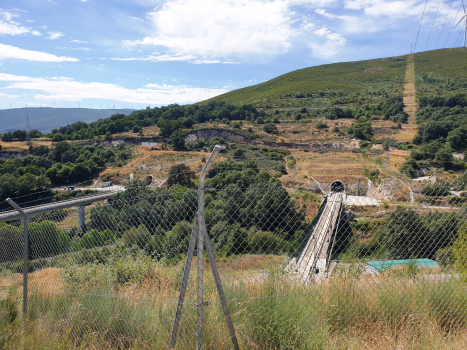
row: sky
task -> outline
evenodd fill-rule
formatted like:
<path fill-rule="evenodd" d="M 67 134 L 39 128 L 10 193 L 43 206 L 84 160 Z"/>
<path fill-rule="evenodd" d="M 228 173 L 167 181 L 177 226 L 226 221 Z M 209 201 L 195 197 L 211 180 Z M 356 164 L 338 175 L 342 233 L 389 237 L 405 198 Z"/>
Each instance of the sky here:
<path fill-rule="evenodd" d="M 297 69 L 328 63 L 397 56 L 409 53 L 415 43 L 415 52 L 462 45 L 463 22 L 455 27 L 463 15 L 462 3 L 454 0 L 146 0 L 0 0 L 0 109 L 31 107 L 130 108 L 139 109 L 176 103 L 181 104 L 195 103 L 226 92 L 260 83 Z"/>

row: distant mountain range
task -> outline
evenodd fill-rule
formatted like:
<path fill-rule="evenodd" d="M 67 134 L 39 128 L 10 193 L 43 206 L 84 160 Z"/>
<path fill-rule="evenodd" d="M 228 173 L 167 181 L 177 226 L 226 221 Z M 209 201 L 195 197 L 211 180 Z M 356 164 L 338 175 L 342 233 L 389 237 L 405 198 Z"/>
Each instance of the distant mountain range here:
<path fill-rule="evenodd" d="M 56 128 L 79 121 L 89 123 L 103 118 L 107 118 L 116 113 L 129 114 L 135 110 L 131 109 L 98 109 L 76 108 L 19 108 L 15 109 L 10 109 L 0 110 L 0 133 L 26 128 L 26 116 L 29 115 L 30 129 L 37 129 L 43 133 L 47 133 Z"/>

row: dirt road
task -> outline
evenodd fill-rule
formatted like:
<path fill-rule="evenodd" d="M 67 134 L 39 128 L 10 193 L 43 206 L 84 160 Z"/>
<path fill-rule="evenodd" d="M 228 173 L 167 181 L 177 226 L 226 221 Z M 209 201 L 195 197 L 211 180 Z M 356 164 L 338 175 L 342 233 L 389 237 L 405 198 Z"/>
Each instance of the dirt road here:
<path fill-rule="evenodd" d="M 400 133 L 395 137 L 399 141 L 407 141 L 411 142 L 416 134 L 417 130 L 416 120 L 417 104 L 416 100 L 415 79 L 415 65 L 414 56 L 410 55 L 408 61 L 406 71 L 406 75 L 405 79 L 403 101 L 405 106 L 404 110 L 409 116 L 408 123 L 402 125 L 402 129 Z"/>

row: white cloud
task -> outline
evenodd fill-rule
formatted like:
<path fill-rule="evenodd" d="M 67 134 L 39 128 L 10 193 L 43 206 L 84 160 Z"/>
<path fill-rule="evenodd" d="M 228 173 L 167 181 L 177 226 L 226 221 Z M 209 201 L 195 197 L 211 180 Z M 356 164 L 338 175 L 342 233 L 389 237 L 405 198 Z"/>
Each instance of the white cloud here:
<path fill-rule="evenodd" d="M 41 36 L 42 35 L 39 31 L 33 30 L 31 33 L 36 36 Z"/>
<path fill-rule="evenodd" d="M 23 49 L 9 45 L 1 44 L 0 42 L 0 59 L 10 58 L 17 59 L 23 59 L 31 61 L 52 62 L 75 62 L 80 60 L 75 58 L 62 56 L 58 56 L 51 54 L 43 52 L 29 50 Z"/>
<path fill-rule="evenodd" d="M 126 102 L 139 103 L 163 104 L 178 103 L 192 103 L 207 99 L 227 92 L 226 89 L 203 88 L 184 85 L 148 84 L 140 88 L 134 89 L 130 89 L 114 84 L 91 82 L 79 82 L 67 77 L 39 78 L 24 76 L 17 76 L 10 74 L 0 73 L 0 80 L 10 84 L 2 89 L 17 89 L 34 91 L 34 99 L 45 100 L 79 101 L 89 98 L 96 99 L 94 98 Z"/>
<path fill-rule="evenodd" d="M 57 49 L 70 50 L 77 50 L 86 51 L 86 52 L 88 51 L 92 51 L 92 49 L 85 47 L 80 47 L 74 48 L 76 47 L 68 47 L 56 46 Z"/>
<path fill-rule="evenodd" d="M 449 2 L 443 2 L 438 9 L 438 1 L 428 1 L 425 9 L 425 1 L 421 0 L 358 0 L 347 0 L 345 3 L 345 8 L 353 10 L 363 10 L 366 15 L 374 16 L 378 17 L 385 16 L 393 18 L 403 18 L 411 16 L 417 16 L 421 15 L 424 9 L 426 13 L 433 13 L 438 12 L 438 14 L 445 14 L 448 12 Z"/>
<path fill-rule="evenodd" d="M 155 54 L 157 55 L 152 54 L 152 55 L 141 57 L 118 58 L 111 58 L 111 60 L 124 61 L 149 61 L 153 62 L 170 61 L 186 61 L 196 59 L 196 56 L 190 55 L 166 55 L 168 54 L 160 55 Z"/>
<path fill-rule="evenodd" d="M 316 40 L 312 41 L 309 45 L 312 49 L 316 56 L 327 59 L 337 54 L 340 47 L 346 45 L 346 40 L 341 34 L 331 32 L 327 27 L 323 27 L 314 31 L 314 33 L 322 40 Z"/>
<path fill-rule="evenodd" d="M 145 22 L 145 21 L 139 18 L 135 17 L 129 17 L 132 19 L 140 21 Z"/>
<path fill-rule="evenodd" d="M 1 93 L 0 91 L 0 97 L 4 97 L 12 99 L 15 98 L 22 96 L 20 95 L 16 95 Z"/>
<path fill-rule="evenodd" d="M 170 0 L 148 15 L 154 26 L 155 30 L 154 34 L 141 40 L 131 41 L 125 41 L 124 44 L 130 47 L 137 45 L 148 45 L 163 46 L 180 55 L 194 55 L 209 58 L 232 55 L 248 55 L 252 54 L 269 55 L 284 53 L 290 48 L 292 39 L 297 33 L 292 24 L 293 11 L 289 8 L 298 1 L 282 0 Z"/>
<path fill-rule="evenodd" d="M 216 63 L 233 64 L 237 62 L 226 61 L 222 61 L 215 59 L 212 60 L 208 59 L 200 59 L 195 56 L 191 55 L 173 55 L 165 54 L 161 55 L 156 52 L 148 56 L 137 57 L 119 58 L 111 58 L 111 60 L 122 61 L 148 61 L 153 62 L 176 61 L 186 61 L 190 63 L 197 64 L 214 64 Z"/>
<path fill-rule="evenodd" d="M 31 30 L 23 26 L 14 23 L 9 23 L 0 20 L 0 35 L 18 35 L 27 33 Z"/>
<path fill-rule="evenodd" d="M 82 44 L 86 44 L 89 42 L 77 39 L 73 39 L 75 40 L 72 40 L 69 42 Z"/>
<path fill-rule="evenodd" d="M 47 36 L 47 39 L 51 39 L 54 40 L 59 38 L 63 36 L 64 36 L 64 34 L 60 32 L 54 32 L 50 31 L 48 32 L 49 36 L 48 38 Z"/>
<path fill-rule="evenodd" d="M 375 32 L 384 29 L 384 24 L 379 20 L 365 15 L 361 16 L 336 15 L 328 12 L 324 9 L 316 9 L 314 12 L 326 18 L 333 20 L 338 20 L 342 21 L 344 30 L 349 33 L 358 33 L 367 32 L 365 33 Z"/>

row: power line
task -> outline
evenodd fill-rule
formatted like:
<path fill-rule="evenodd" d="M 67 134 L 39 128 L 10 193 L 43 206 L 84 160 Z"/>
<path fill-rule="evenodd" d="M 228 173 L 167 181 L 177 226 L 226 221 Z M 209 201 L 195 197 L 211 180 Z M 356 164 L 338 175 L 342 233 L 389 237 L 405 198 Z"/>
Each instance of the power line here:
<path fill-rule="evenodd" d="M 426 51 L 427 46 L 430 38 L 433 27 L 437 16 L 438 11 L 440 6 L 441 0 L 439 0 L 438 6 L 433 20 L 432 25 L 430 29 L 429 35 L 426 43 L 424 51 Z"/>
<path fill-rule="evenodd" d="M 424 8 L 421 19 L 417 35 L 416 40 L 414 46 L 413 52 L 415 52 L 416 48 L 416 46 L 418 39 L 422 23 L 426 7 L 427 1 L 429 0 L 426 0 L 425 3 Z"/>
<path fill-rule="evenodd" d="M 460 36 L 462 33 L 464 29 L 462 27 L 457 38 L 454 44 L 453 48 L 457 47 L 457 43 L 460 37 Z"/>
<path fill-rule="evenodd" d="M 457 17 L 459 13 L 462 3 L 460 3 L 456 16 L 447 37 L 443 46 L 443 48 L 445 48 L 447 41 L 452 30 L 455 26 L 456 20 L 457 22 Z"/>
<path fill-rule="evenodd" d="M 444 29 L 448 17 L 454 0 L 451 0 L 450 6 L 444 22 L 436 43 L 435 48 L 435 50 L 437 46 L 440 38 Z"/>

